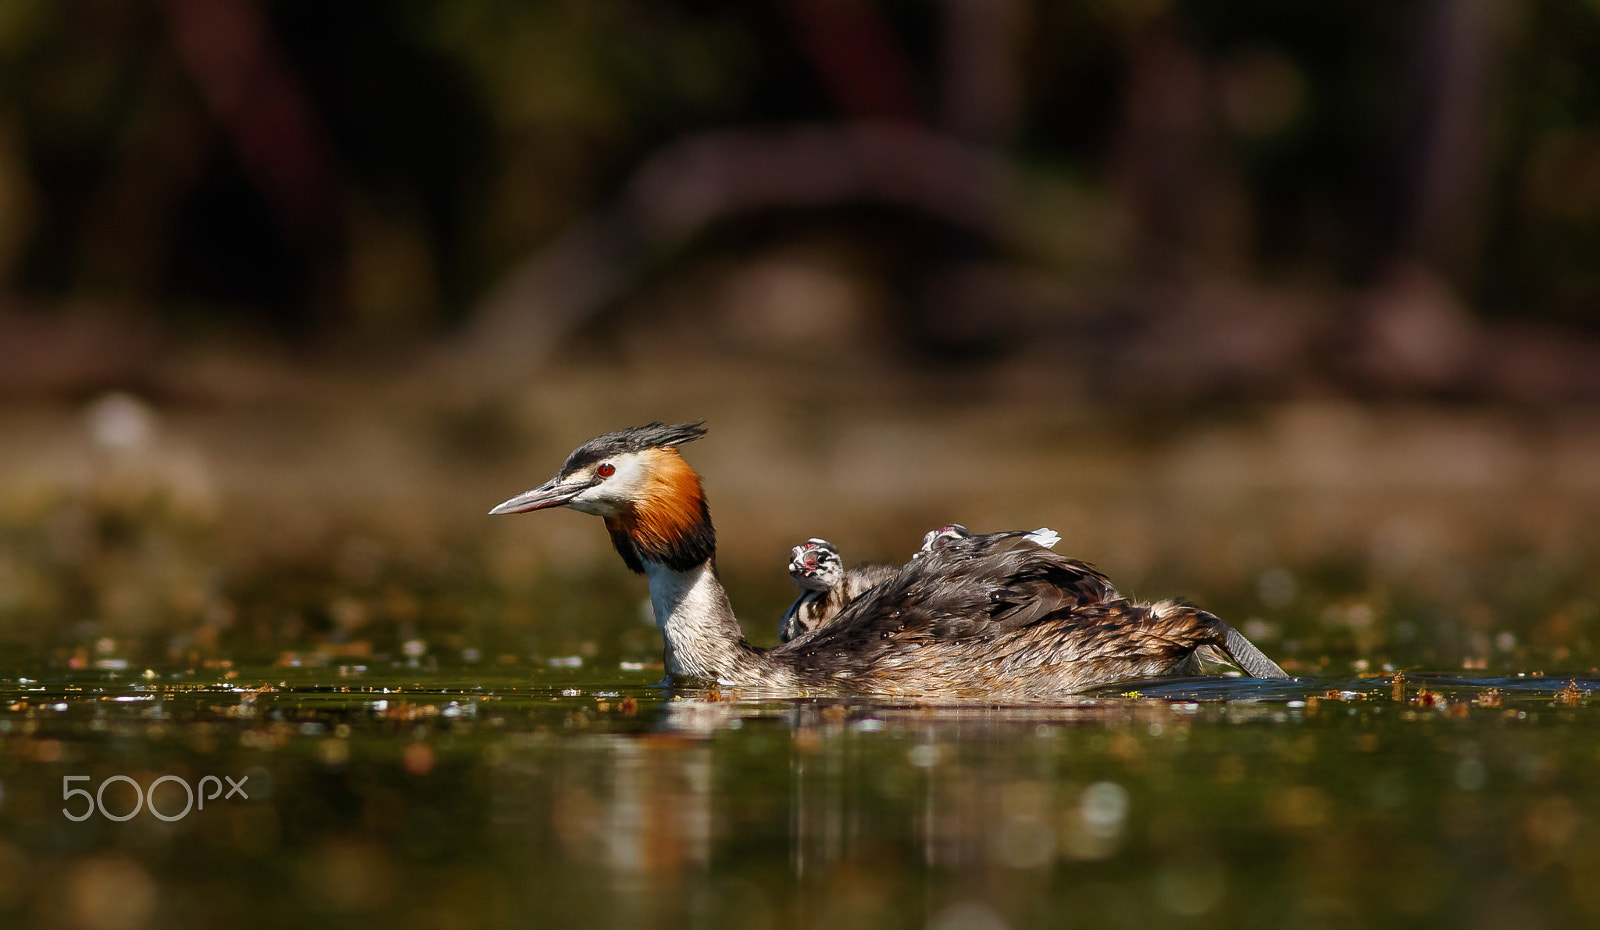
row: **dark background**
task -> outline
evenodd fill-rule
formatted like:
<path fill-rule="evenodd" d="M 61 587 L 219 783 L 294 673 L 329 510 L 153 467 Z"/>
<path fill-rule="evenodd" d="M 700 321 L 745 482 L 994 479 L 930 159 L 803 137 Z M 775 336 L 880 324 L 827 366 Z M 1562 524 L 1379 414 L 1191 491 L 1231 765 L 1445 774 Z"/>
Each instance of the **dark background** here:
<path fill-rule="evenodd" d="M 160 381 L 161 345 L 245 331 L 301 352 L 410 351 L 451 339 L 492 359 L 489 345 L 543 331 L 505 377 L 515 378 L 581 327 L 656 309 L 659 293 L 711 264 L 801 248 L 828 264 L 874 324 L 869 351 L 908 364 L 1004 358 L 1025 348 L 1105 365 L 1087 387 L 1109 395 L 1278 396 L 1328 386 L 1345 393 L 1592 398 L 1600 177 L 1600 11 L 1562 0 L 1302 3 L 789 0 L 770 4 L 699 2 L 122 2 L 18 0 L 0 18 L 0 316 L 8 395 L 86 390 L 132 376 Z M 1201 333 L 1175 385 L 1129 385 L 1116 373 L 1177 327 Z M 690 308 L 691 326 L 727 324 Z"/>
<path fill-rule="evenodd" d="M 0 626 L 21 661 L 94 663 L 100 655 L 269 657 L 306 648 L 391 651 L 413 638 L 507 654 L 655 653 L 656 632 L 634 620 L 642 585 L 627 577 L 593 522 L 567 513 L 487 520 L 487 507 L 543 480 L 583 438 L 639 422 L 708 420 L 713 433 L 686 453 L 709 482 L 727 580 L 756 640 L 767 639 L 792 591 L 781 570 L 790 544 L 823 534 L 853 558 L 904 559 L 927 529 L 955 520 L 981 530 L 1049 525 L 1134 595 L 1186 595 L 1227 616 L 1287 663 L 1402 660 L 1443 665 L 1585 661 L 1595 623 L 1600 475 L 1600 272 L 1600 7 L 1565 0 L 1300 3 L 965 0 L 262 2 L 255 0 L 9 0 L 0 10 Z"/>

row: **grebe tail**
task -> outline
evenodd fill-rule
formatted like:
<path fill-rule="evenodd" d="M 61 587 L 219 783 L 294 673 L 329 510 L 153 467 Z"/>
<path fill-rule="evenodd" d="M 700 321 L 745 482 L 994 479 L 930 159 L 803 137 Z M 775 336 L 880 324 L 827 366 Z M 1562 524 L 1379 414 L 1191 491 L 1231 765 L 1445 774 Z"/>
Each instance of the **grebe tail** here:
<path fill-rule="evenodd" d="M 1249 640 L 1235 629 L 1224 624 L 1225 630 L 1224 641 L 1220 647 L 1233 662 L 1250 677 L 1264 679 L 1285 679 L 1291 677 L 1280 667 Z"/>

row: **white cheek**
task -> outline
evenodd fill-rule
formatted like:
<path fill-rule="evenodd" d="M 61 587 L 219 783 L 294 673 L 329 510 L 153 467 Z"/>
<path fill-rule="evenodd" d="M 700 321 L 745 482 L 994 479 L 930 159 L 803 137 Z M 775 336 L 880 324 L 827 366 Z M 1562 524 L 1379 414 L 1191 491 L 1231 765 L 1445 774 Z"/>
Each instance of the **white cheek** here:
<path fill-rule="evenodd" d="M 596 496 L 595 489 L 589 489 L 568 502 L 565 506 L 573 510 L 587 514 L 604 517 L 613 516 L 617 514 L 617 508 L 614 503 Z"/>
<path fill-rule="evenodd" d="M 605 481 L 576 495 L 567 505 L 569 508 L 588 514 L 605 517 L 615 516 L 621 513 L 628 498 L 625 494 L 619 493 L 622 489 L 610 481 Z"/>
<path fill-rule="evenodd" d="M 639 497 L 644 474 L 643 467 L 635 460 L 618 460 L 614 474 L 575 496 L 566 506 L 580 512 L 603 517 L 616 516 Z"/>

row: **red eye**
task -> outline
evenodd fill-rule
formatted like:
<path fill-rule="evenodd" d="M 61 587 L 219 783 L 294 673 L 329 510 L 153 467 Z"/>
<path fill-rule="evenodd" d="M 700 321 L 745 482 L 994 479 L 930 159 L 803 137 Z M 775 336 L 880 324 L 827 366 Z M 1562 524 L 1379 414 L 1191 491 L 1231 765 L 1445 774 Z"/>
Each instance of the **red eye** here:
<path fill-rule="evenodd" d="M 611 476 L 615 473 L 615 466 L 610 463 L 601 463 L 595 470 L 597 475 L 602 478 L 607 478 Z"/>

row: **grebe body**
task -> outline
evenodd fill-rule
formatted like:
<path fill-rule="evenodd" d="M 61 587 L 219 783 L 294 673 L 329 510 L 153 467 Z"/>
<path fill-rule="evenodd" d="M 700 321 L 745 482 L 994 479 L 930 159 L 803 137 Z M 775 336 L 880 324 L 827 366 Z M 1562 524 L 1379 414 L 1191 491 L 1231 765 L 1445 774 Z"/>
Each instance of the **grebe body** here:
<path fill-rule="evenodd" d="M 551 481 L 497 505 L 490 514 L 517 513 L 563 506 L 603 518 L 616 550 L 630 569 L 647 577 L 657 623 L 664 636 L 666 669 L 673 678 L 787 695 L 859 693 L 939 698 L 1064 695 L 1119 681 L 1193 673 L 1197 649 L 1214 646 L 1255 677 L 1287 678 L 1281 669 L 1217 616 L 1171 600 L 1143 606 L 1124 599 L 1090 566 L 1055 553 L 1019 533 L 951 538 L 900 568 L 848 604 L 831 622 L 769 650 L 747 643 L 715 569 L 715 534 L 700 479 L 676 448 L 706 434 L 699 424 L 669 426 L 657 422 L 592 438 L 575 449 Z"/>

